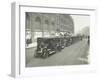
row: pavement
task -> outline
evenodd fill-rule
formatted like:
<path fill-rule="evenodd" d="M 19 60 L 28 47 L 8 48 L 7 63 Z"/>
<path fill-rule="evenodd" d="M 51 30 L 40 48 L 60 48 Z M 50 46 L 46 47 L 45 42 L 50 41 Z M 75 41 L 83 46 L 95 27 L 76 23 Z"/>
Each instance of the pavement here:
<path fill-rule="evenodd" d="M 27 52 L 26 54 L 31 54 L 30 56 L 31 58 L 26 59 L 26 67 L 35 67 L 39 66 L 37 67 L 42 66 L 52 66 L 67 65 L 82 65 L 90 63 L 88 61 L 89 50 L 88 52 L 89 48 L 89 45 L 88 47 L 87 40 L 85 39 L 83 40 L 71 45 L 72 46 L 65 47 L 62 51 L 52 55 L 47 58 L 44 59 L 40 58 L 36 58 L 34 57 L 34 53 L 35 49 L 31 48 L 32 49 L 26 49 L 26 53 Z M 29 57 L 28 55 L 27 57 Z"/>

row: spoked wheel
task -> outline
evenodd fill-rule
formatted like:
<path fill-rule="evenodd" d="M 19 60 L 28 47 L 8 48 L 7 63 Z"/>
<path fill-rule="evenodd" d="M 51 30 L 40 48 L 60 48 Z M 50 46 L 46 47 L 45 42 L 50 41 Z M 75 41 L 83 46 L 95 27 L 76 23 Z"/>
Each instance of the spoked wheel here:
<path fill-rule="evenodd" d="M 50 53 L 46 50 L 48 49 L 43 49 L 43 53 L 42 57 L 45 58 L 47 58 L 49 54 Z"/>

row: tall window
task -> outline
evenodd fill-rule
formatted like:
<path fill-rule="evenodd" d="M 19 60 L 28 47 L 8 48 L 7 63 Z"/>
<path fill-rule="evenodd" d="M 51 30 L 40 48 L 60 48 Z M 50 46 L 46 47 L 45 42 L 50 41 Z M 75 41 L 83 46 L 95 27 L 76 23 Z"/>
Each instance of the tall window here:
<path fill-rule="evenodd" d="M 46 20 L 44 20 L 43 30 L 44 32 L 49 30 L 49 22 L 46 18 Z"/>
<path fill-rule="evenodd" d="M 26 29 L 30 29 L 30 16 L 27 12 L 26 15 Z"/>
<path fill-rule="evenodd" d="M 38 15 L 35 19 L 35 22 L 34 31 L 41 31 L 41 19 Z"/>
<path fill-rule="evenodd" d="M 38 37 L 42 37 L 42 28 L 41 23 L 41 19 L 38 15 L 35 19 L 34 26 L 32 30 L 33 30 L 34 37 L 33 38 L 33 42 L 34 44 L 37 43 L 37 39 Z"/>

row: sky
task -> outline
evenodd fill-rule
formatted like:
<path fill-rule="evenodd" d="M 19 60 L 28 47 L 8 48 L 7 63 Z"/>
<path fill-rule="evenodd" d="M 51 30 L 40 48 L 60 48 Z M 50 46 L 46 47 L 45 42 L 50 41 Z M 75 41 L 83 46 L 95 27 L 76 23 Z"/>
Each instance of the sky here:
<path fill-rule="evenodd" d="M 71 15 L 73 19 L 74 23 L 75 33 L 77 33 L 83 29 L 85 27 L 90 26 L 90 16 L 80 15 Z"/>

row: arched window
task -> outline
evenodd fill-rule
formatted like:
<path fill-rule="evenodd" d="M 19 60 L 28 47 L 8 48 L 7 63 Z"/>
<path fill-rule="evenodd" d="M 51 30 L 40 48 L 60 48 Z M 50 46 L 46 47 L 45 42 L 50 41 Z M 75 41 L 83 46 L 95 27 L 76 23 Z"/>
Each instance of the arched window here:
<path fill-rule="evenodd" d="M 44 22 L 43 30 L 46 31 L 50 30 L 49 29 L 49 21 L 46 19 Z"/>
<path fill-rule="evenodd" d="M 49 21 L 47 20 L 45 20 L 45 24 L 49 25 Z"/>
<path fill-rule="evenodd" d="M 33 31 L 41 31 L 41 18 L 38 16 L 36 16 L 34 24 Z"/>
<path fill-rule="evenodd" d="M 40 22 L 41 24 L 41 20 L 39 16 L 37 16 L 35 20 L 36 22 Z"/>

